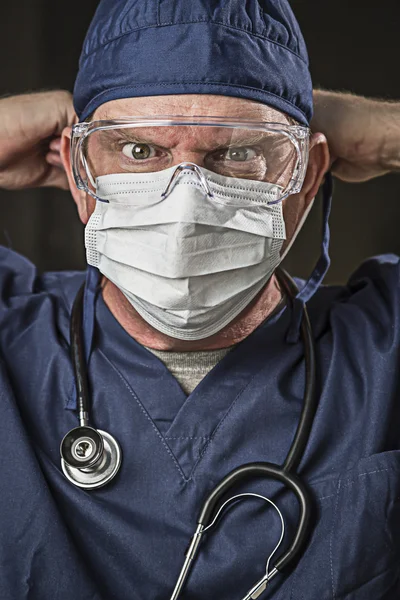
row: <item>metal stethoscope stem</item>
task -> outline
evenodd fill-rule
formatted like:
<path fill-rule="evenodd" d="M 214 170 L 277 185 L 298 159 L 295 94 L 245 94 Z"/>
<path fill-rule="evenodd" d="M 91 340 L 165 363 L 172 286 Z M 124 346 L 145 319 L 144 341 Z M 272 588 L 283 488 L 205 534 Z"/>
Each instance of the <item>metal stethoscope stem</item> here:
<path fill-rule="evenodd" d="M 308 490 L 298 477 L 284 471 L 282 467 L 269 463 L 250 463 L 239 467 L 227 475 L 210 494 L 203 505 L 198 520 L 198 524 L 187 553 L 173 593 L 170 600 L 177 600 L 189 575 L 190 569 L 198 551 L 202 536 L 215 522 L 218 515 L 221 511 L 220 502 L 233 487 L 246 480 L 256 478 L 268 478 L 280 481 L 294 493 L 298 501 L 299 507 L 299 516 L 297 530 L 290 546 L 274 563 L 273 569 L 269 572 L 269 561 L 279 546 L 283 536 L 268 560 L 267 565 L 266 575 L 259 580 L 242 600 L 258 598 L 265 589 L 270 580 L 296 560 L 303 549 L 307 540 L 311 516 L 311 500 Z M 264 498 L 271 504 L 281 513 L 271 500 Z M 236 498 L 234 497 L 224 502 L 224 506 L 231 500 Z M 241 494 L 237 497 L 252 495 L 250 494 Z"/>
<path fill-rule="evenodd" d="M 304 484 L 294 473 L 302 458 L 308 441 L 317 407 L 318 401 L 316 393 L 316 361 L 314 344 L 311 327 L 306 307 L 304 307 L 301 327 L 305 353 L 306 381 L 303 407 L 296 432 L 283 466 L 279 466 L 269 463 L 250 463 L 239 467 L 227 475 L 210 494 L 204 503 L 197 521 L 197 527 L 191 542 L 174 590 L 170 600 L 177 600 L 189 576 L 190 569 L 198 551 L 203 534 L 215 521 L 214 515 L 219 513 L 220 502 L 234 486 L 250 478 L 257 477 L 264 477 L 279 480 L 295 494 L 299 505 L 299 519 L 296 533 L 290 546 L 274 563 L 273 569 L 269 571 L 269 562 L 272 556 L 268 559 L 266 573 L 251 589 L 242 600 L 256 600 L 265 590 L 270 580 L 284 570 L 298 558 L 306 544 L 310 527 L 312 502 L 308 491 Z M 296 294 L 297 290 L 296 284 L 284 270 L 277 270 L 278 280 L 292 298 Z"/>

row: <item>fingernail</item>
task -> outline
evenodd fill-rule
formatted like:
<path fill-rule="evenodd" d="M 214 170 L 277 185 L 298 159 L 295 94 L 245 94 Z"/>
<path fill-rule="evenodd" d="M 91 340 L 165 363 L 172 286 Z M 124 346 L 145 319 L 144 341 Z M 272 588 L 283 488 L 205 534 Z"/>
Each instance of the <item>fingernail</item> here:
<path fill-rule="evenodd" d="M 52 140 L 49 145 L 50 149 L 54 151 L 59 151 L 61 148 L 61 138 L 56 138 Z"/>

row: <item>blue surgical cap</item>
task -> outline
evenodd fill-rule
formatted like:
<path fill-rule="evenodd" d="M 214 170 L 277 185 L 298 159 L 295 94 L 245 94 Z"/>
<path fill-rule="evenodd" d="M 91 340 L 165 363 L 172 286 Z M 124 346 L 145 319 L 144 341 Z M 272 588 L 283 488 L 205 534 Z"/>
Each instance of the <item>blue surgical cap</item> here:
<path fill-rule="evenodd" d="M 101 0 L 89 29 L 84 45 L 74 92 L 75 109 L 82 122 L 101 104 L 115 99 L 174 94 L 217 94 L 259 101 L 285 113 L 306 126 L 312 117 L 312 86 L 305 43 L 299 27 L 287 0 Z"/>

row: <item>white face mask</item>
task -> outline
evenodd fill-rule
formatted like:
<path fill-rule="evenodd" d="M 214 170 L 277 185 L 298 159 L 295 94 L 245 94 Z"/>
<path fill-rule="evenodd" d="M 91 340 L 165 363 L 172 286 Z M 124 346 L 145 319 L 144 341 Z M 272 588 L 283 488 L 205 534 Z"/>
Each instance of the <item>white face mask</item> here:
<path fill-rule="evenodd" d="M 85 236 L 88 263 L 96 267 L 121 290 L 140 315 L 154 328 L 172 337 L 184 340 L 199 340 L 215 334 L 235 318 L 251 301 L 264 286 L 282 259 L 279 252 L 286 237 L 281 204 L 267 205 L 276 198 L 278 189 L 275 185 L 221 176 L 202 168 L 189 166 L 175 179 L 167 196 L 162 196 L 177 168 L 173 167 L 157 173 L 108 175 L 96 178 L 97 194 L 110 202 L 97 201 L 95 210 L 86 225 Z M 207 185 L 213 196 L 207 195 Z"/>

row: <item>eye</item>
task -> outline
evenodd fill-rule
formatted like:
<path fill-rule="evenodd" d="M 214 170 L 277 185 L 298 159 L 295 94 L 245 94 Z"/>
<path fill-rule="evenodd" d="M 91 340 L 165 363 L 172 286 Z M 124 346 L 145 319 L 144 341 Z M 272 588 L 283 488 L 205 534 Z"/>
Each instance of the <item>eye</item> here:
<path fill-rule="evenodd" d="M 130 143 L 124 145 L 122 149 L 123 154 L 129 158 L 132 158 L 136 160 L 144 160 L 149 158 L 153 158 L 156 154 L 156 153 L 153 147 L 147 144 L 141 143 Z"/>
<path fill-rule="evenodd" d="M 225 159 L 234 161 L 238 162 L 242 162 L 247 161 L 253 159 L 257 156 L 257 152 L 253 148 L 249 147 L 232 147 L 227 150 L 225 155 Z"/>

